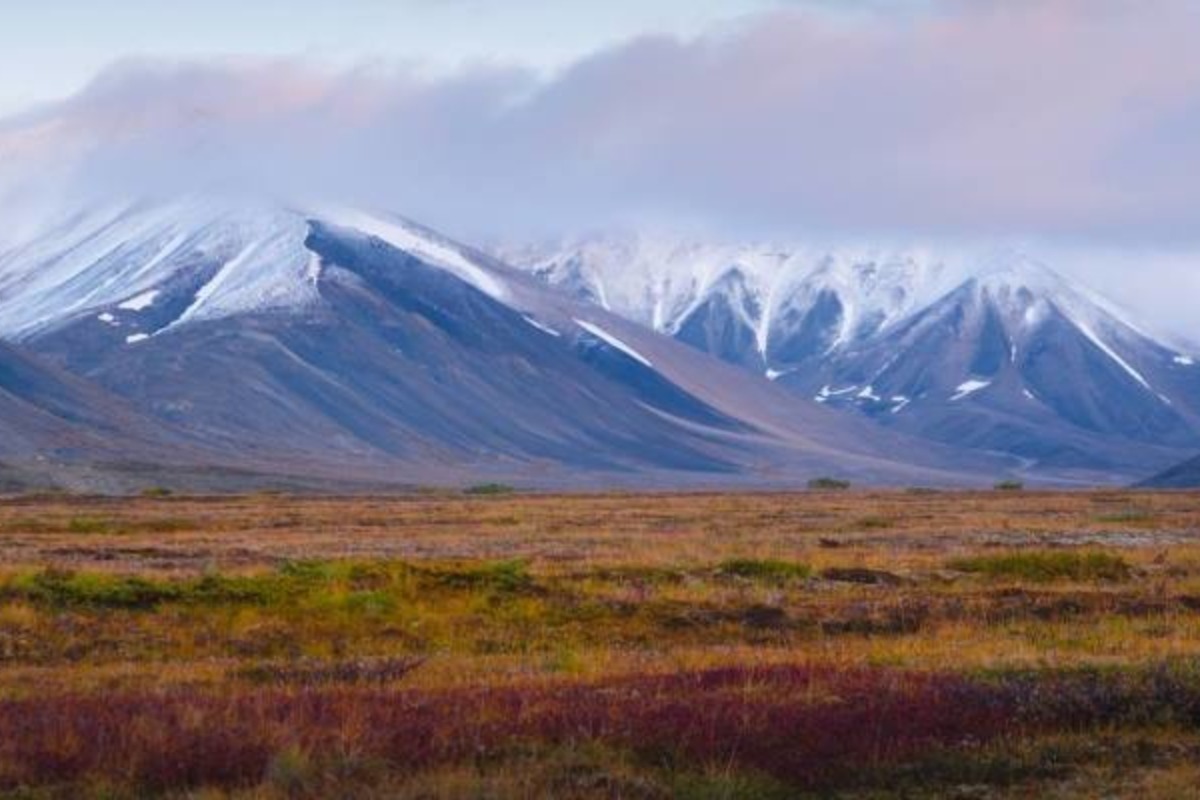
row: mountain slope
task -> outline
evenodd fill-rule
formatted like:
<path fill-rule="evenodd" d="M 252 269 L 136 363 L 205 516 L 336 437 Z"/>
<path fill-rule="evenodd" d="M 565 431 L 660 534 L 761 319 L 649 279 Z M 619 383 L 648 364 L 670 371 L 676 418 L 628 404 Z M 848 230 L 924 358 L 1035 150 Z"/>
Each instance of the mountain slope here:
<path fill-rule="evenodd" d="M 1141 488 L 1174 489 L 1188 489 L 1200 487 L 1200 457 L 1196 457 L 1167 469 L 1151 478 L 1138 484 Z"/>
<path fill-rule="evenodd" d="M 648 239 L 596 239 L 509 254 L 545 281 L 750 370 L 767 376 L 827 405 L 854 409 L 884 426 L 949 443 L 1016 455 L 1044 472 L 1126 476 L 1167 464 L 1200 444 L 1200 372 L 1192 358 L 1142 332 L 1112 306 L 1018 253 L 895 251 L 862 249 L 820 250 L 709 246 Z"/>
<path fill-rule="evenodd" d="M 706 355 L 564 296 L 502 264 L 398 218 L 343 210 L 314 210 L 192 199 L 77 215 L 52 233 L 0 259 L 0 332 L 124 399 L 171 431 L 244 468 L 414 483 L 440 483 L 496 477 L 556 485 L 773 481 L 785 483 L 827 471 L 873 481 L 954 481 L 977 471 L 990 477 L 1007 468 L 1001 459 L 965 458 L 949 449 L 927 451 L 913 464 L 900 464 L 889 454 L 909 450 L 861 423 L 819 407 L 759 378 L 748 380 Z"/>

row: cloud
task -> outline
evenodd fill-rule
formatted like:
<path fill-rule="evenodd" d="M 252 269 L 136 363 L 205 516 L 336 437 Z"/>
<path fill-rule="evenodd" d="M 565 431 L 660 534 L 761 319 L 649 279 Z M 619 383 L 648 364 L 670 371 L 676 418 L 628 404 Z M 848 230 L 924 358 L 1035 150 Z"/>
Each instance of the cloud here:
<path fill-rule="evenodd" d="M 306 61 L 133 62 L 115 66 L 76 97 L 0 125 L 0 181 L 11 193 L 49 184 L 97 194 L 221 188 L 385 205 L 459 234 L 507 236 L 618 224 L 679 221 L 741 232 L 799 235 L 808 232 L 1053 236 L 1100 242 L 1188 242 L 1200 236 L 1200 51 L 1194 45 L 1200 6 L 1191 0 L 946 0 L 903 15 L 881 2 L 876 11 L 844 19 L 800 3 L 795 9 L 754 16 L 699 38 L 648 37 L 605 50 L 547 78 L 536 71 L 483 66 L 435 77 L 412 66 L 377 64 L 337 72 Z"/>

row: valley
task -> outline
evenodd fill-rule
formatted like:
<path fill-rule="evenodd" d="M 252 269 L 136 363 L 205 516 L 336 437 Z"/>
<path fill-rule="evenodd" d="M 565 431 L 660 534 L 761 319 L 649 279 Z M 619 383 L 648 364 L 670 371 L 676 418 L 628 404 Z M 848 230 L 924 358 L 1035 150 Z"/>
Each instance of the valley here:
<path fill-rule="evenodd" d="M 466 494 L 442 490 L 351 497 L 277 494 L 191 496 L 155 491 L 125 499 L 64 495 L 12 495 L 0 503 L 0 794 L 7 797 L 723 797 L 936 797 L 1173 798 L 1194 782 L 1200 691 L 1200 504 L 1191 493 L 863 490 L 772 493 L 516 495 L 497 485 Z"/>

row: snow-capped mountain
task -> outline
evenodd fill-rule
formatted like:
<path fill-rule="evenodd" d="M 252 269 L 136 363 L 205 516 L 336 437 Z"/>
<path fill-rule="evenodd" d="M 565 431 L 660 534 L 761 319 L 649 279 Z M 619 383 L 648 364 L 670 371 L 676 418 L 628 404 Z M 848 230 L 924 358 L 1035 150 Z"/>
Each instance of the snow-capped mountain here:
<path fill-rule="evenodd" d="M 883 424 L 937 440 L 1016 455 L 1038 465 L 1060 469 L 1138 471 L 1164 464 L 1183 450 L 1200 445 L 1200 371 L 1195 356 L 1157 340 L 1111 304 L 1023 254 L 1012 250 L 847 248 L 796 248 L 708 245 L 647 237 L 594 238 L 565 244 L 509 251 L 505 254 L 552 285 L 784 384 L 826 405 L 853 408 Z"/>
<path fill-rule="evenodd" d="M 912 459 L 904 440 L 795 395 L 763 378 L 739 379 L 737 369 L 592 305 L 583 304 L 489 257 L 390 214 L 187 197 L 167 202 L 122 204 L 71 215 L 40 236 L 0 256 L 0 336 L 154 421 L 182 460 L 259 470 L 414 483 L 458 482 L 483 477 L 555 484 L 660 480 L 667 482 L 793 481 L 829 472 L 880 482 L 941 481 L 1003 471 L 1007 462 L 933 448 Z"/>

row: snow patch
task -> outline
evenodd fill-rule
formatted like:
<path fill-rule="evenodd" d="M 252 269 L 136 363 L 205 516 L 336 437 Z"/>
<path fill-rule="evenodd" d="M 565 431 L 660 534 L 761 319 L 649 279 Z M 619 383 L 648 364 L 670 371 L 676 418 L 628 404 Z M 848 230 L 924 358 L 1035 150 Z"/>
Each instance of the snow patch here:
<path fill-rule="evenodd" d="M 894 415 L 903 411 L 912 401 L 910 397 L 903 395 L 896 395 L 891 398 L 891 401 L 894 405 L 890 413 Z"/>
<path fill-rule="evenodd" d="M 128 344 L 136 344 L 147 340 L 151 337 L 143 332 L 126 337 L 125 342 Z"/>
<path fill-rule="evenodd" d="M 841 396 L 854 392 L 859 388 L 856 384 L 843 389 L 834 389 L 828 385 L 824 385 L 820 391 L 818 396 L 826 398 Z"/>
<path fill-rule="evenodd" d="M 1195 360 L 1191 357 L 1183 355 L 1176 355 L 1173 360 L 1175 364 L 1182 366 L 1195 366 Z"/>
<path fill-rule="evenodd" d="M 857 398 L 878 402 L 882 400 L 882 398 L 875 394 L 872 385 L 868 385 L 857 394 Z"/>
<path fill-rule="evenodd" d="M 962 383 L 956 388 L 956 392 L 950 399 L 951 402 L 961 400 L 987 388 L 991 385 L 991 381 L 984 381 L 975 379 L 971 379 Z"/>
<path fill-rule="evenodd" d="M 122 310 L 139 312 L 151 307 L 161 293 L 159 290 L 149 290 L 127 300 L 117 307 Z"/>
<path fill-rule="evenodd" d="M 108 312 L 104 312 L 97 316 L 98 320 L 104 323 L 115 326 L 119 325 L 114 315 Z"/>
<path fill-rule="evenodd" d="M 579 327 L 647 367 L 653 368 L 653 363 L 633 348 L 615 336 L 596 325 L 580 319 L 573 320 Z"/>

